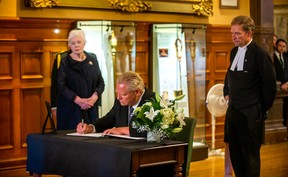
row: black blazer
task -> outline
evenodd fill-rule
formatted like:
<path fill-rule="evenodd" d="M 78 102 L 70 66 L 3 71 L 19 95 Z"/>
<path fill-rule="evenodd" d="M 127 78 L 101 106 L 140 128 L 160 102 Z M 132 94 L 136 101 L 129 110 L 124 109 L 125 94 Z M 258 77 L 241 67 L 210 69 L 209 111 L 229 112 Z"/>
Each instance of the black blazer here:
<path fill-rule="evenodd" d="M 120 102 L 116 99 L 115 98 L 114 104 L 110 111 L 103 117 L 96 120 L 93 124 L 95 127 L 97 132 L 102 132 L 106 130 L 107 129 L 115 127 L 123 127 L 128 126 L 128 106 L 121 106 Z M 139 103 L 138 107 L 142 106 L 145 102 L 149 101 L 150 98 L 155 98 L 155 93 L 147 89 L 146 88 L 143 96 Z M 129 126 L 130 128 L 130 136 L 142 136 L 143 134 L 141 135 L 137 133 L 135 129 L 131 128 L 131 122 Z M 132 122 L 133 118 L 131 121 Z"/>
<path fill-rule="evenodd" d="M 281 83 L 281 85 L 287 82 L 288 80 L 288 57 L 283 55 L 284 65 L 284 70 L 280 63 L 279 59 L 275 53 L 273 54 L 274 64 L 276 75 L 277 81 L 280 81 Z"/>

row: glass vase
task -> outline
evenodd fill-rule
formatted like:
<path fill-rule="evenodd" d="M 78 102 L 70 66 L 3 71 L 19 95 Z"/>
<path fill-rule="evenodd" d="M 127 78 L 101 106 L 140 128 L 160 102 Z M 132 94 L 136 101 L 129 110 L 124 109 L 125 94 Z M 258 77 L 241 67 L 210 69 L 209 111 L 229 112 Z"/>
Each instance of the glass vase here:
<path fill-rule="evenodd" d="M 157 143 L 161 142 L 162 137 L 160 132 L 156 130 L 151 130 L 153 131 L 148 131 L 147 134 L 147 142 L 150 143 Z"/>

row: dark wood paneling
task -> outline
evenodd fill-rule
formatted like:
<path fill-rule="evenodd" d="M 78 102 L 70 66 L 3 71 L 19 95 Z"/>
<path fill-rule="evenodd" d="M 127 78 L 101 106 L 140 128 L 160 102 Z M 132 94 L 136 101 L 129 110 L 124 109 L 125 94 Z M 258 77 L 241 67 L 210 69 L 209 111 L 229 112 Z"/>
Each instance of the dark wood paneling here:
<path fill-rule="evenodd" d="M 67 35 L 74 25 L 74 20 L 67 20 L 31 19 L 7 20 L 2 19 L 0 22 L 0 82 L 0 143 L 0 169 L 13 168 L 17 166 L 25 165 L 26 159 L 26 138 L 27 134 L 41 131 L 42 125 L 47 114 L 44 101 L 50 100 L 50 94 L 51 70 L 53 61 L 57 52 L 67 49 Z M 60 33 L 53 33 L 56 28 L 60 30 Z"/>

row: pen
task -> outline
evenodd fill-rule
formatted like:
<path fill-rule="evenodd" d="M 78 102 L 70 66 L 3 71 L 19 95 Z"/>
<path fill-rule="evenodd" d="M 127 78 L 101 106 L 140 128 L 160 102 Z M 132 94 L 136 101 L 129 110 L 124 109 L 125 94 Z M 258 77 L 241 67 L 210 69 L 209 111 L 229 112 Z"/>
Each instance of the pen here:
<path fill-rule="evenodd" d="M 82 125 L 82 129 L 84 126 L 84 119 L 81 120 Z"/>

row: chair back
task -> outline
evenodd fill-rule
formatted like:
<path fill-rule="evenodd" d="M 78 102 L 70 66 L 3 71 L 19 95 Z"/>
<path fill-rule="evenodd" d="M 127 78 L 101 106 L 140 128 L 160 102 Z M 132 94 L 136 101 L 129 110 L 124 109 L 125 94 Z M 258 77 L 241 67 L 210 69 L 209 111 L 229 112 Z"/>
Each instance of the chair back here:
<path fill-rule="evenodd" d="M 175 135 L 175 140 L 180 141 L 184 141 L 188 143 L 188 147 L 186 152 L 185 150 L 185 157 L 186 157 L 185 161 L 183 165 L 183 175 L 184 177 L 188 177 L 189 176 L 189 172 L 191 159 L 193 147 L 193 144 L 194 132 L 196 125 L 196 118 L 190 118 L 186 117 L 184 120 L 186 124 L 183 128 L 183 130 Z"/>
<path fill-rule="evenodd" d="M 53 131 L 49 133 L 57 134 L 56 129 L 53 118 L 52 114 L 51 109 L 50 103 L 47 101 L 45 101 L 47 111 L 47 115 L 43 125 L 42 128 L 42 134 L 45 134 L 46 126 L 49 118 L 49 120 L 51 125 L 52 130 Z"/>

